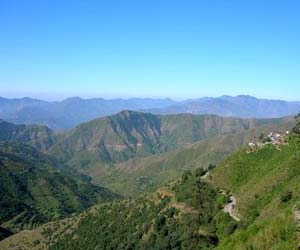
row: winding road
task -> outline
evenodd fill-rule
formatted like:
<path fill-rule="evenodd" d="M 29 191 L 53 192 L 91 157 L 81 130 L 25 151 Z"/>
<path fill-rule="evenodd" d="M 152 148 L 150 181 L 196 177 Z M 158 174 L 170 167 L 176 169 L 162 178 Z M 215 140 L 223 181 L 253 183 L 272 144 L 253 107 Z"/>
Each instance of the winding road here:
<path fill-rule="evenodd" d="M 234 220 L 239 221 L 240 221 L 240 218 L 239 218 L 233 213 L 236 206 L 236 198 L 231 194 L 229 197 L 229 202 L 224 206 L 223 210 L 224 212 L 229 214 Z M 204 180 L 207 179 L 210 173 L 210 171 L 208 171 L 200 178 Z M 221 188 L 220 192 L 225 195 L 227 195 L 225 190 L 222 190 Z"/>
<path fill-rule="evenodd" d="M 229 200 L 229 202 L 224 206 L 223 210 L 224 212 L 229 214 L 234 220 L 239 221 L 240 221 L 240 217 L 239 219 L 235 214 L 234 216 L 233 212 L 236 206 L 236 198 L 232 195 L 230 195 Z"/>

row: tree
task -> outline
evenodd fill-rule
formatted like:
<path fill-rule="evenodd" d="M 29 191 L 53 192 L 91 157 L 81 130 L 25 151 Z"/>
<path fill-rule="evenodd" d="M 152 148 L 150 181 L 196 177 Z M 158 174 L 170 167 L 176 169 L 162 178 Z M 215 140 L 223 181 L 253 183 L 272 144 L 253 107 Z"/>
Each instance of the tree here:
<path fill-rule="evenodd" d="M 208 171 L 214 170 L 213 169 L 217 166 L 215 164 L 210 163 L 208 167 Z"/>
<path fill-rule="evenodd" d="M 295 116 L 296 124 L 294 128 L 293 127 L 293 132 L 297 134 L 300 134 L 300 112 Z"/>
<path fill-rule="evenodd" d="M 184 182 L 188 180 L 190 176 L 191 178 L 192 174 L 190 170 L 185 170 L 183 173 L 182 177 L 182 181 Z"/>
<path fill-rule="evenodd" d="M 206 172 L 203 168 L 202 166 L 201 168 L 197 168 L 195 171 L 195 175 L 199 177 L 204 175 Z"/>

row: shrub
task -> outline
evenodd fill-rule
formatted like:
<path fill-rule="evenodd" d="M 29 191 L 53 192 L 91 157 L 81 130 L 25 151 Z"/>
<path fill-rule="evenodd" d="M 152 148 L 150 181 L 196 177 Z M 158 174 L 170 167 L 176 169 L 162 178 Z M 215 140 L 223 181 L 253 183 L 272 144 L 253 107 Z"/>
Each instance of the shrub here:
<path fill-rule="evenodd" d="M 156 231 L 160 231 L 165 224 L 166 223 L 166 219 L 165 216 L 161 215 L 156 219 L 155 224 L 155 229 Z"/>
<path fill-rule="evenodd" d="M 198 177 L 205 175 L 206 171 L 202 168 L 197 168 L 195 171 L 195 175 Z"/>
<path fill-rule="evenodd" d="M 288 190 L 286 191 L 282 194 L 280 199 L 282 200 L 280 201 L 284 203 L 289 201 L 290 199 L 291 201 L 292 196 L 292 192 Z"/>
<path fill-rule="evenodd" d="M 208 171 L 210 171 L 214 169 L 215 167 L 216 169 L 216 165 L 210 163 L 208 167 Z"/>

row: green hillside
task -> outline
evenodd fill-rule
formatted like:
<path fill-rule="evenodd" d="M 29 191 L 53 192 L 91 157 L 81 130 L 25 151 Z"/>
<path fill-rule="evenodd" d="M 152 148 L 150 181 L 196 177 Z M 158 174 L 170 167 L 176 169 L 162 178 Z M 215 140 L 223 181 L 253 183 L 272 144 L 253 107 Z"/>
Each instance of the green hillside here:
<path fill-rule="evenodd" d="M 159 116 L 151 114 L 129 111 L 124 111 L 115 115 L 94 120 L 90 122 L 82 124 L 66 133 L 62 135 L 59 141 L 54 146 L 49 149 L 48 153 L 54 155 L 68 164 L 69 166 L 77 168 L 87 168 L 95 166 L 95 164 L 110 164 L 123 162 L 135 157 L 142 157 L 170 151 L 174 149 L 190 146 L 193 143 L 219 135 L 245 132 L 257 127 L 264 126 L 281 126 L 285 127 L 291 120 L 290 118 L 284 118 L 268 120 L 244 120 L 236 118 L 224 118 L 213 115 L 189 115 L 185 114 L 179 115 Z"/>
<path fill-rule="evenodd" d="M 299 245 L 299 230 L 297 230 L 297 223 L 299 228 L 300 184 L 300 139 L 298 135 L 294 135 L 288 138 L 285 145 L 277 146 L 267 145 L 251 153 L 245 149 L 231 156 L 217 168 L 213 172 L 211 176 L 211 182 L 217 187 L 228 190 L 233 193 L 237 200 L 237 205 L 235 211 L 243 220 L 245 227 L 243 230 L 238 230 L 229 238 L 221 242 L 220 249 L 296 249 Z"/>
<path fill-rule="evenodd" d="M 0 179 L 0 226 L 5 229 L 15 232 L 25 228 L 31 228 L 55 218 L 59 218 L 79 212 L 98 202 L 104 201 L 119 197 L 104 188 L 92 185 L 87 177 L 77 174 L 73 171 L 69 171 L 55 160 L 38 151 L 29 145 L 18 143 L 0 142 L 0 168 L 1 172 Z"/>
<path fill-rule="evenodd" d="M 191 249 L 214 249 L 220 240 L 233 233 L 237 225 L 230 217 L 222 211 L 222 206 L 228 199 L 200 178 L 199 171 L 192 173 L 186 172 L 182 180 L 170 183 L 155 192 L 137 199 L 129 199 L 96 206 L 78 216 L 66 220 L 54 222 L 32 231 L 22 232 L 0 242 L 2 249 L 13 248 L 16 244 L 24 250 L 29 249 L 39 249 L 43 248 L 52 250 L 69 249 L 75 250 L 106 249 Z"/>
<path fill-rule="evenodd" d="M 29 144 L 39 150 L 45 151 L 53 145 L 56 141 L 56 136 L 52 130 L 45 126 L 27 125 L 18 125 L 4 121 L 0 119 L 0 141 L 4 141 L 19 142 Z"/>
<path fill-rule="evenodd" d="M 264 125 L 244 132 L 232 134 L 228 134 L 217 136 L 197 142 L 189 146 L 164 153 L 145 157 L 138 157 L 119 164 L 95 164 L 95 166 L 87 169 L 85 173 L 92 177 L 93 182 L 103 185 L 116 192 L 126 196 L 130 195 L 135 196 L 141 193 L 147 192 L 155 190 L 158 186 L 162 185 L 175 178 L 180 177 L 185 170 L 193 170 L 200 167 L 207 168 L 209 164 L 217 164 L 221 162 L 227 157 L 238 150 L 242 147 L 247 145 L 249 141 L 255 137 L 259 137 L 261 133 L 267 134 L 274 129 L 286 131 L 284 130 L 291 127 L 287 122 L 286 127 L 273 125 L 274 126 Z"/>
<path fill-rule="evenodd" d="M 0 242 L 1 249 L 12 249 L 17 246 L 24 250 L 31 249 L 48 249 L 52 250 L 111 249 L 218 249 L 233 250 L 238 249 L 251 249 L 255 250 L 268 249 L 289 250 L 298 248 L 300 241 L 300 170 L 299 166 L 300 158 L 300 135 L 293 134 L 287 138 L 283 144 L 275 146 L 268 144 L 262 145 L 256 149 L 245 148 L 234 154 L 209 173 L 208 177 L 204 178 L 201 169 L 197 169 L 192 173 L 186 170 L 181 179 L 177 179 L 163 186 L 152 193 L 133 199 L 127 199 L 98 205 L 76 216 L 67 219 L 49 223 L 31 231 L 22 231 Z M 232 204 L 232 197 L 236 198 L 237 204 L 228 210 L 228 205 Z"/>

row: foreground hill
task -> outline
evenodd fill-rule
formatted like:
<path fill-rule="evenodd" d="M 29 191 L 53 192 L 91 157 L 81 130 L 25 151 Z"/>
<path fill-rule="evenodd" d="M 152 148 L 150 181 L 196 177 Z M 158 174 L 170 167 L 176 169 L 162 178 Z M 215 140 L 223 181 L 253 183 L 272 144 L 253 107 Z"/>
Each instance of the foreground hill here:
<path fill-rule="evenodd" d="M 5 234 L 5 229 L 14 232 L 18 231 L 25 228 L 31 228 L 55 218 L 59 218 L 79 212 L 98 202 L 106 201 L 107 200 L 117 198 L 118 196 L 104 188 L 92 185 L 87 177 L 69 171 L 63 166 L 51 158 L 28 145 L 19 143 L 7 142 L 0 142 L 0 168 L 1 172 L 0 179 L 0 221 L 1 231 Z"/>
<path fill-rule="evenodd" d="M 215 186 L 227 190 L 233 194 L 237 201 L 234 213 L 243 219 L 244 228 L 235 232 L 232 236 L 222 242 L 219 248 L 222 249 L 298 249 L 300 240 L 299 227 L 300 229 L 300 169 L 299 165 L 300 159 L 300 139 L 299 135 L 294 135 L 287 139 L 286 144 L 279 146 L 267 145 L 252 152 L 245 149 L 233 155 L 212 172 L 210 177 L 211 181 Z"/>
<path fill-rule="evenodd" d="M 74 250 L 115 249 L 199 249 L 214 249 L 220 240 L 233 232 L 237 223 L 221 210 L 226 200 L 226 196 L 220 193 L 202 180 L 197 171 L 193 174 L 187 172 L 181 181 L 172 182 L 153 193 L 134 200 L 130 199 L 96 206 L 78 216 L 68 219 L 47 224 L 33 231 L 27 231 L 21 232 L 1 242 L 0 246 L 3 250 L 11 248 L 30 249 Z"/>
<path fill-rule="evenodd" d="M 56 141 L 56 136 L 54 132 L 46 126 L 27 125 L 18 125 L 1 120 L 0 121 L 0 141 L 19 142 L 29 144 L 34 147 L 41 151 L 45 151 L 51 147 Z"/>
<path fill-rule="evenodd" d="M 205 139 L 220 135 L 244 132 L 260 126 L 281 126 L 290 122 L 291 118 L 283 118 L 271 120 L 245 120 L 237 118 L 224 118 L 213 115 L 192 115 L 188 114 L 164 116 L 159 116 L 148 113 L 143 113 L 131 111 L 124 111 L 115 115 L 97 119 L 87 123 L 82 124 L 66 133 L 61 138 L 48 152 L 74 167 L 85 168 L 101 164 L 109 164 L 123 162 L 131 158 L 138 156 L 145 156 L 169 151 L 178 148 L 189 146 L 194 143 Z"/>

